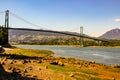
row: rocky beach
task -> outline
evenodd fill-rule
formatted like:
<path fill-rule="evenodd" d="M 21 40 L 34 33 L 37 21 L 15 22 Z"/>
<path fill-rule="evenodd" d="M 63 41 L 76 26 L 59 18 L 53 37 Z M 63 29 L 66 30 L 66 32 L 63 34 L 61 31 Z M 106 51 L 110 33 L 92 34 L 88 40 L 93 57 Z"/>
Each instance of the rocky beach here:
<path fill-rule="evenodd" d="M 99 64 L 94 61 L 95 60 L 89 61 L 87 61 L 78 59 L 61 57 L 54 57 L 50 55 L 55 53 L 51 52 L 53 51 L 41 50 L 40 50 L 22 49 L 18 48 L 4 48 L 5 51 L 0 54 L 0 80 L 120 80 L 120 68 L 118 65 L 114 65 L 108 66 L 103 64 Z"/>

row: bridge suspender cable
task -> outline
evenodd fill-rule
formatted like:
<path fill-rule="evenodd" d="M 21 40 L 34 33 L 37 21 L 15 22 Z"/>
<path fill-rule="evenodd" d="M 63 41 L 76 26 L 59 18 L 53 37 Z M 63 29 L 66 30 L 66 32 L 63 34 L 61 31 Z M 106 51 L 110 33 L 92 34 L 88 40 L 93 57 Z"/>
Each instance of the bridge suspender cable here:
<path fill-rule="evenodd" d="M 24 22 L 33 26 L 37 26 L 35 27 L 40 28 L 42 29 L 46 27 L 43 27 L 42 27 L 31 22 L 24 19 L 25 18 L 20 17 L 17 15 L 11 12 L 10 13 L 11 15 L 20 20 Z M 47 29 L 48 28 L 46 28 L 46 29 Z"/>

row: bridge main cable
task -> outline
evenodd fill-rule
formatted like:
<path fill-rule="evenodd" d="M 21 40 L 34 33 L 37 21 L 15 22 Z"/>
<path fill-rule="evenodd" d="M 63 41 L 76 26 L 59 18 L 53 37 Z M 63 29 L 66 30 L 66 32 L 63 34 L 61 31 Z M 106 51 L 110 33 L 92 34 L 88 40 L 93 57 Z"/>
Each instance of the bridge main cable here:
<path fill-rule="evenodd" d="M 36 27 L 39 28 L 43 29 L 45 28 L 48 29 L 45 27 L 43 27 L 35 24 L 19 16 L 11 12 L 10 13 L 11 15 L 20 20 L 26 23 Z"/>
<path fill-rule="evenodd" d="M 1 11 L 3 12 L 0 12 L 1 13 L 5 13 L 5 11 Z"/>
<path fill-rule="evenodd" d="M 73 36 L 86 38 L 95 40 L 109 42 L 106 40 L 104 40 L 92 37 L 80 35 L 68 33 L 59 31 L 47 30 L 39 29 L 35 29 L 23 28 L 11 28 L 9 27 L 8 29 L 16 30 L 20 30 L 31 31 L 39 31 L 44 32 L 57 33 L 67 35 Z"/>

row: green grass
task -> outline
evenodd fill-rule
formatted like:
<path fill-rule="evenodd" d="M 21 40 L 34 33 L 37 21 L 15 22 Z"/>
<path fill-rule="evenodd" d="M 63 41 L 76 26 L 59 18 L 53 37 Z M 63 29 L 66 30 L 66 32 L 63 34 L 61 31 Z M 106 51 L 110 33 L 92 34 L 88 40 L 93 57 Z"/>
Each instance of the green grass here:
<path fill-rule="evenodd" d="M 98 73 L 93 71 L 85 70 L 80 71 L 86 74 L 89 74 L 97 76 L 97 75 L 101 75 Z"/>
<path fill-rule="evenodd" d="M 44 65 L 48 66 L 48 69 L 50 69 L 56 72 L 77 72 L 78 70 L 65 66 L 54 65 L 48 64 L 40 64 L 40 66 L 46 66 Z"/>
<path fill-rule="evenodd" d="M 92 77 L 91 76 L 89 80 L 100 80 L 100 78 Z"/>
<path fill-rule="evenodd" d="M 77 73 L 73 75 L 75 76 L 74 77 L 78 80 L 81 80 L 82 77 L 82 80 L 84 79 L 87 80 L 85 79 L 92 80 L 100 80 L 100 79 L 96 77 L 92 77 L 91 75 L 83 73 Z"/>
<path fill-rule="evenodd" d="M 54 65 L 48 64 L 41 64 L 39 65 L 46 66 L 44 65 L 48 66 L 48 68 L 58 72 L 78 72 L 83 73 L 89 75 L 95 75 L 96 76 L 101 74 L 98 73 L 93 71 L 83 70 L 79 70 L 65 66 Z"/>
<path fill-rule="evenodd" d="M 59 72 L 57 73 L 61 72 L 66 75 L 70 74 L 69 73 L 69 72 L 73 72 L 71 73 L 75 72 L 74 77 L 76 80 L 81 80 L 85 79 L 90 80 L 100 80 L 100 79 L 96 77 L 91 77 L 94 75 L 98 75 L 98 73 L 90 71 L 79 70 L 65 66 L 54 65 L 48 64 L 40 64 L 40 66 L 48 66 L 48 69 L 53 70 L 55 72 Z"/>
<path fill-rule="evenodd" d="M 25 49 L 20 49 L 16 48 L 12 50 L 7 52 L 7 53 L 12 54 L 22 55 L 26 56 L 30 56 L 43 57 L 53 54 L 53 52 L 48 50 L 39 50 Z"/>
<path fill-rule="evenodd" d="M 63 66 L 53 65 L 49 65 L 49 68 L 55 71 L 70 72 L 81 72 L 87 74 L 95 75 L 99 75 L 99 73 L 91 71 L 81 70 L 74 69 L 69 67 L 64 66 L 63 68 Z"/>
<path fill-rule="evenodd" d="M 89 78 L 86 74 L 80 73 L 75 73 L 74 76 L 75 79 L 78 80 L 88 79 Z"/>

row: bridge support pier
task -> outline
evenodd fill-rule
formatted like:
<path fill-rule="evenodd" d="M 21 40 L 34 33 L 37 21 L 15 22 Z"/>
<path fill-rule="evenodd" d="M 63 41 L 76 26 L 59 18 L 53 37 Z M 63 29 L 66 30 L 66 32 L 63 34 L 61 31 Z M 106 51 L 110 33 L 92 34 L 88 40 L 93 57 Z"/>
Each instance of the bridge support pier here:
<path fill-rule="evenodd" d="M 5 33 L 6 31 L 5 40 L 5 44 L 8 44 L 9 42 L 8 37 L 9 33 L 8 35 L 9 31 L 8 33 L 9 23 L 9 10 L 6 10 L 5 13 L 5 31 L 6 29 Z"/>

